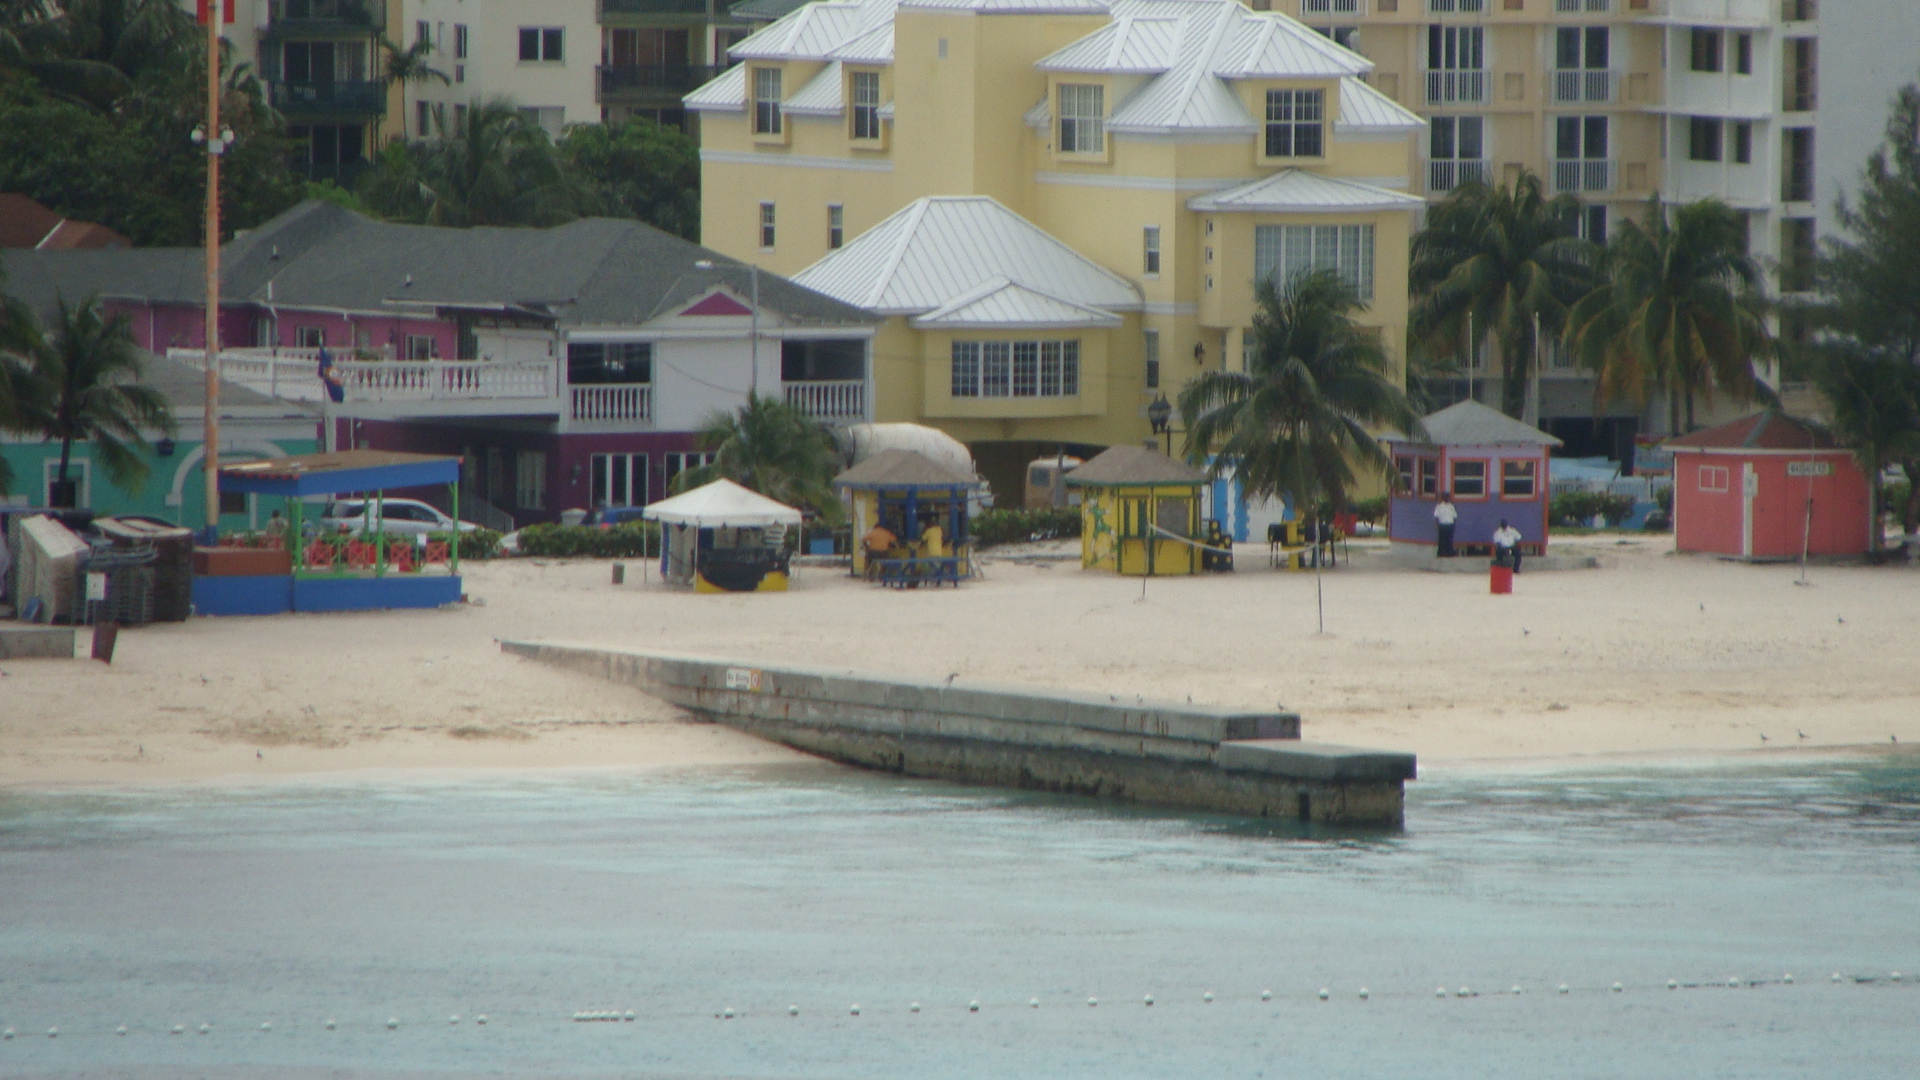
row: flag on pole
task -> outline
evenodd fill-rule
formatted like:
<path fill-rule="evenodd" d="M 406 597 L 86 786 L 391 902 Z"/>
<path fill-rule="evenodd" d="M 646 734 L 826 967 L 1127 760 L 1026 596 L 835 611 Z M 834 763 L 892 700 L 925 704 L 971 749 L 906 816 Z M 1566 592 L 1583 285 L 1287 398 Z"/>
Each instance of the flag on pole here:
<path fill-rule="evenodd" d="M 197 9 L 196 22 L 203 25 L 208 22 L 210 6 L 214 3 L 218 2 L 222 4 L 222 23 L 231 24 L 235 22 L 235 0 L 197 0 Z"/>

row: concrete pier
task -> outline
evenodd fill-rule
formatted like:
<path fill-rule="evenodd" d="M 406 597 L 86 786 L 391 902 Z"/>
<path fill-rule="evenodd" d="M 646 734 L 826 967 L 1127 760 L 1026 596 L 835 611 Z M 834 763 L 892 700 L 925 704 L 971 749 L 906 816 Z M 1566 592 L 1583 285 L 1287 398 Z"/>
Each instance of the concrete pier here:
<path fill-rule="evenodd" d="M 1414 755 L 1299 741 L 1300 716 L 1290 712 L 1249 712 L 959 682 L 885 678 L 823 668 L 761 665 L 731 660 L 534 642 L 502 641 L 502 651 L 626 684 L 750 734 L 842 762 L 909 775 L 1015 788 L 1097 796 L 1239 815 L 1297 818 L 1316 822 L 1397 826 L 1403 822 L 1403 783 L 1417 775 Z"/>

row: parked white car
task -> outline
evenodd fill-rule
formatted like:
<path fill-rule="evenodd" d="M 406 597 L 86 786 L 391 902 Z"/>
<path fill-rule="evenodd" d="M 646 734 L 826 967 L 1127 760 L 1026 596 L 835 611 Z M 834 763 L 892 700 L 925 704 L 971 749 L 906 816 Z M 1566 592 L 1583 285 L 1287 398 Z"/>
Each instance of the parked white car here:
<path fill-rule="evenodd" d="M 404 498 L 390 498 L 381 503 L 370 504 L 379 508 L 372 512 L 376 530 L 392 534 L 416 535 L 454 531 L 456 523 L 451 517 L 429 504 L 419 500 Z M 337 531 L 342 528 L 356 534 L 368 532 L 369 500 L 335 500 L 325 505 L 318 522 L 327 531 Z M 460 532 L 471 532 L 479 527 L 473 522 L 461 521 L 456 524 Z"/>

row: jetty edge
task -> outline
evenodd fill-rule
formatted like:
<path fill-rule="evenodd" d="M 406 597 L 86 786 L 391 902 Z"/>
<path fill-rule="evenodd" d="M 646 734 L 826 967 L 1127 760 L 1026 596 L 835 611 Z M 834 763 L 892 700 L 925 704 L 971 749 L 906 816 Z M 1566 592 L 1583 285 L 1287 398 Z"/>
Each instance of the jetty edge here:
<path fill-rule="evenodd" d="M 844 670 L 570 644 L 501 640 L 502 652 L 622 683 L 743 732 L 836 761 L 904 775 L 1002 787 L 1092 796 L 1235 815 L 1290 818 L 1319 823 L 1398 827 L 1404 822 L 1404 782 L 1417 777 L 1414 754 L 1301 741 L 1299 714 L 1286 711 L 1256 712 L 968 682 L 887 677 Z"/>

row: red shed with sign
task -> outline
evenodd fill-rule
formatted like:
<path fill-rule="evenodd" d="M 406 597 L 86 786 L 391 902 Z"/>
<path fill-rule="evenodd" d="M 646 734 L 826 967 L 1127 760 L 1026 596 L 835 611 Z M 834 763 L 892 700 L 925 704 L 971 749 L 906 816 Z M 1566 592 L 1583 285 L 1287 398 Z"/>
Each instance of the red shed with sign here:
<path fill-rule="evenodd" d="M 1759 560 L 1794 559 L 1806 554 L 1831 556 L 1858 555 L 1867 550 L 1870 523 L 1868 483 L 1849 449 L 1839 446 L 1829 432 L 1803 420 L 1769 410 L 1725 424 L 1675 438 L 1664 444 L 1674 452 L 1674 520 L 1677 549 Z"/>

